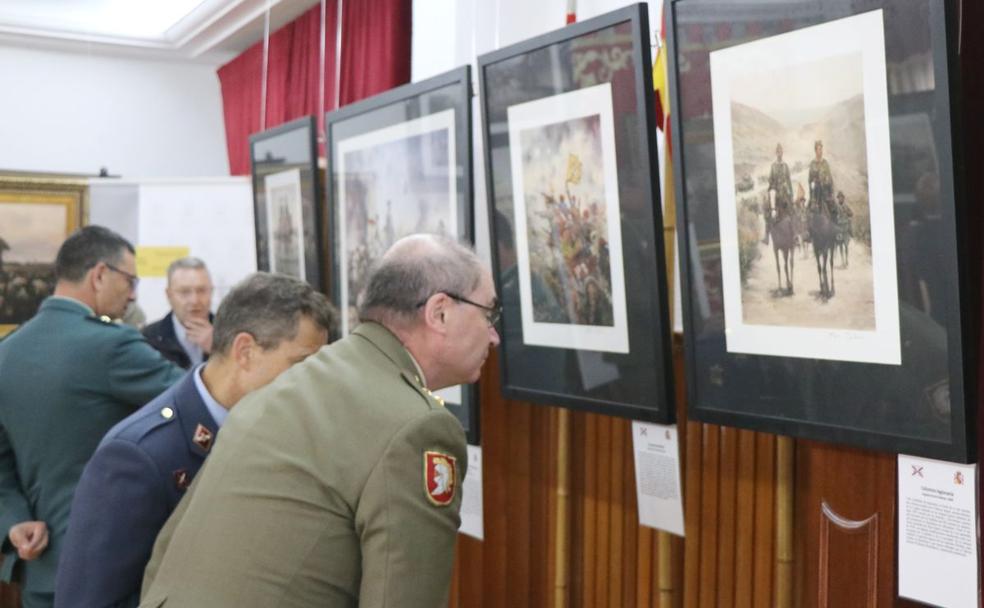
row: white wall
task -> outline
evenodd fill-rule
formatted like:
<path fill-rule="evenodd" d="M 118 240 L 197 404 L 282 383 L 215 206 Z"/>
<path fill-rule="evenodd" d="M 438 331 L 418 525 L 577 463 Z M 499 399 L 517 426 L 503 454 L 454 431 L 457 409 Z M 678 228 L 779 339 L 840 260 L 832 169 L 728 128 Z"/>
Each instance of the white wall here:
<path fill-rule="evenodd" d="M 128 177 L 193 176 L 229 175 L 219 82 L 213 65 L 144 60 L 0 46 L 0 169 L 96 174 L 103 165 L 113 174 Z"/>
<path fill-rule="evenodd" d="M 486 261 L 491 259 L 488 222 L 481 118 L 477 95 L 479 88 L 476 56 L 564 27 L 567 5 L 565 0 L 424 0 L 413 3 L 412 80 L 416 82 L 468 63 L 473 66 L 473 129 L 476 250 Z M 626 0 L 577 0 L 577 20 L 582 21 L 634 3 Z M 649 43 L 654 45 L 661 21 L 660 14 L 664 0 L 648 1 Z M 674 318 L 677 331 L 682 331 L 680 308 L 680 291 L 678 284 L 674 286 Z M 657 137 L 659 164 L 663 166 L 663 137 Z M 673 274 L 678 282 L 680 272 Z M 662 186 L 663 177 L 661 169 L 660 181 Z M 655 60 L 655 48 L 651 56 Z"/>
<path fill-rule="evenodd" d="M 480 111 L 477 96 L 478 91 L 477 56 L 520 41 L 563 27 L 565 23 L 567 4 L 566 0 L 424 0 L 414 2 L 411 63 L 411 78 L 415 82 L 470 63 L 473 67 L 473 128 L 476 251 L 486 260 L 490 260 L 489 236 Z M 576 17 L 581 21 L 634 3 L 624 0 L 578 0 Z M 651 32 L 660 25 L 659 12 L 662 0 L 652 0 L 648 8 Z"/>
<path fill-rule="evenodd" d="M 215 288 L 212 305 L 213 312 L 225 294 L 240 280 L 256 270 L 256 262 L 251 181 L 246 177 L 224 177 L 220 178 L 120 180 L 92 180 L 90 187 L 90 217 L 93 223 L 99 223 L 119 232 L 139 248 L 144 247 L 188 247 L 191 255 L 203 259 L 209 267 Z M 165 296 L 166 278 L 143 276 L 138 288 L 137 300 L 150 322 L 156 321 L 170 310 Z"/>

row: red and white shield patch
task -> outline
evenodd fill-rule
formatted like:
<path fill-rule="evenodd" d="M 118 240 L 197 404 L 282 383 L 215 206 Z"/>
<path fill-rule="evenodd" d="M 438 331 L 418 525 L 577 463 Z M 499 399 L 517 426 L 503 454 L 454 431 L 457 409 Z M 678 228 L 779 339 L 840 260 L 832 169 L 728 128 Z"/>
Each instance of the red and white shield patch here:
<path fill-rule="evenodd" d="M 454 498 L 457 484 L 456 469 L 456 458 L 447 454 L 434 451 L 424 451 L 424 484 L 425 492 L 429 501 L 436 506 L 448 506 Z"/>
<path fill-rule="evenodd" d="M 193 438 L 193 442 L 203 450 L 208 451 L 212 445 L 213 435 L 211 431 L 203 425 L 199 423 L 196 427 Z"/>

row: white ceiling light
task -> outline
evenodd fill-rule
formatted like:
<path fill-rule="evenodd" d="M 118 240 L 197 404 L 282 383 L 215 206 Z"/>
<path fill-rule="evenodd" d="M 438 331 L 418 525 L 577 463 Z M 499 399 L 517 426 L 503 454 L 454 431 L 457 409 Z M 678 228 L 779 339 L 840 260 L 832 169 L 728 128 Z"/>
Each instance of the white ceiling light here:
<path fill-rule="evenodd" d="M 275 29 L 288 22 L 319 2 L 319 0 L 0 0 L 0 43 L 19 46 L 40 47 L 124 55 L 137 55 L 168 59 L 193 59 L 213 63 L 226 61 L 261 38 L 263 18 L 268 8 L 271 12 L 271 28 Z"/>

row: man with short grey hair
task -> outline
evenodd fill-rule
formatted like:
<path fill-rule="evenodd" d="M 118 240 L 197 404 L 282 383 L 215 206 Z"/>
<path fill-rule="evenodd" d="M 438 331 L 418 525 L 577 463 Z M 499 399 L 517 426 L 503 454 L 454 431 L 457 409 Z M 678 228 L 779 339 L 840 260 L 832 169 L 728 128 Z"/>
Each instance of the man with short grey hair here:
<path fill-rule="evenodd" d="M 143 573 L 157 535 L 209 453 L 230 409 L 245 395 L 262 386 L 324 345 L 338 318 L 324 296 L 303 281 L 283 275 L 256 273 L 236 286 L 222 301 L 215 319 L 212 358 L 186 375 L 184 379 L 110 430 L 84 470 L 76 492 L 58 573 L 55 606 L 137 606 Z"/>
<path fill-rule="evenodd" d="M 494 326 L 499 314 L 491 275 L 471 250 L 438 235 L 412 235 L 395 243 L 371 274 L 359 308 L 362 322 L 350 335 L 315 354 L 242 402 L 227 422 L 222 437 L 191 491 L 162 530 L 143 581 L 142 606 L 185 605 L 244 607 L 432 607 L 446 603 L 461 499 L 461 482 L 467 467 L 464 429 L 431 391 L 477 379 L 490 348 L 500 341 Z"/>
<path fill-rule="evenodd" d="M 150 344 L 168 359 L 186 370 L 207 359 L 212 349 L 213 332 L 211 306 L 213 287 L 209 272 L 204 262 L 197 257 L 184 257 L 174 261 L 168 266 L 166 295 L 172 310 L 163 319 L 145 326 L 142 332 Z"/>

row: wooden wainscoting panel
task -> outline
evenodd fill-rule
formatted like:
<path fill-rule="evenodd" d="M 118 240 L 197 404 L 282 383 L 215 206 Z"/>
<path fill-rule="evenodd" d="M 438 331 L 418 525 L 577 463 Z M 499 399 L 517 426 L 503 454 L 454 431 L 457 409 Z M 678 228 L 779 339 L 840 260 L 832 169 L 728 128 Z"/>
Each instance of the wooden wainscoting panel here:
<path fill-rule="evenodd" d="M 701 465 L 703 430 L 704 425 L 698 422 L 686 421 L 682 424 L 686 430 L 686 448 L 681 452 L 685 454 L 683 465 L 685 534 L 684 551 L 684 584 L 683 595 L 685 608 L 698 608 L 700 603 L 702 546 L 701 542 L 702 532 L 701 505 L 703 501 L 702 484 L 703 471 Z"/>
<path fill-rule="evenodd" d="M 878 595 L 877 580 L 879 516 L 876 512 L 864 520 L 850 520 L 835 512 L 826 502 L 822 500 L 821 507 L 819 549 L 819 608 L 831 608 L 843 606 L 857 606 L 861 608 L 876 608 Z M 846 556 L 853 556 L 853 559 L 842 559 Z"/>
<path fill-rule="evenodd" d="M 631 435 L 627 438 L 624 431 L 628 423 L 625 419 L 612 419 L 610 432 L 611 443 L 609 468 L 606 475 L 610 481 L 609 552 L 607 563 L 608 597 L 607 606 L 624 606 L 622 580 L 623 572 L 623 548 L 625 544 L 625 532 L 623 525 L 625 517 L 624 480 L 626 465 L 624 457 L 624 447 L 626 439 L 631 440 Z"/>
<path fill-rule="evenodd" d="M 854 606 L 885 608 L 895 605 L 895 516 L 896 458 L 894 454 L 878 453 L 800 439 L 797 443 L 796 468 L 795 530 L 796 555 L 803 563 L 794 570 L 800 574 L 795 587 L 796 605 L 804 608 Z"/>
<path fill-rule="evenodd" d="M 774 552 L 775 526 L 774 510 L 775 500 L 775 463 L 776 441 L 774 435 L 759 433 L 756 437 L 756 466 L 754 536 L 752 554 L 749 558 L 753 560 L 753 578 L 752 603 L 757 608 L 771 608 L 773 601 L 773 579 L 775 559 Z"/>
<path fill-rule="evenodd" d="M 735 591 L 734 604 L 735 608 L 752 608 L 754 560 L 746 559 L 754 552 L 755 507 L 756 433 L 742 429 L 738 434 L 738 448 L 736 476 L 737 480 L 736 512 L 735 516 L 737 533 L 735 551 L 740 558 L 735 562 Z"/>
<path fill-rule="evenodd" d="M 737 429 L 729 427 L 720 427 L 719 501 L 718 520 L 717 568 L 718 578 L 716 606 L 735 606 L 736 527 L 737 457 Z"/>
<path fill-rule="evenodd" d="M 720 454 L 720 427 L 712 425 L 703 425 L 701 463 L 702 486 L 700 515 L 702 522 L 699 541 L 702 548 L 699 567 L 700 571 L 699 608 L 715 608 L 717 604 L 717 562 L 716 551 L 718 544 L 719 476 Z"/>

